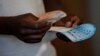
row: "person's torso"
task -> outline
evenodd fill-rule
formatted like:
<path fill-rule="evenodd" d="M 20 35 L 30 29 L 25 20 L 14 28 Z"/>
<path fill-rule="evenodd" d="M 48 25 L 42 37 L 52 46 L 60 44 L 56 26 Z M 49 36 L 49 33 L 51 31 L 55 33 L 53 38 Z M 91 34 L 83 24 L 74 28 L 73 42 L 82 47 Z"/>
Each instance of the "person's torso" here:
<path fill-rule="evenodd" d="M 45 12 L 44 6 L 42 0 L 0 0 L 0 16 L 14 16 L 26 13 L 32 13 L 37 16 L 38 16 Z"/>
<path fill-rule="evenodd" d="M 43 42 L 34 44 L 27 44 L 21 41 L 15 37 L 14 36 L 4 35 L 0 35 L 0 56 L 56 56 L 55 51 L 55 50 L 51 44 L 49 43 L 51 42 L 47 42 L 47 43 L 44 41 L 49 39 L 45 38 L 44 38 Z M 14 16 L 27 13 L 32 13 L 37 16 L 41 15 L 41 14 L 45 13 L 44 6 L 42 0 L 0 0 L 0 16 Z M 50 35 L 48 34 L 46 37 L 47 37 Z"/>
<path fill-rule="evenodd" d="M 17 37 L 5 35 L 0 35 L 0 56 L 56 56 L 56 53 L 54 48 L 51 44 L 50 42 L 46 42 L 34 43 L 33 44 L 31 43 L 32 44 L 26 43 L 25 43 L 16 38 Z"/>

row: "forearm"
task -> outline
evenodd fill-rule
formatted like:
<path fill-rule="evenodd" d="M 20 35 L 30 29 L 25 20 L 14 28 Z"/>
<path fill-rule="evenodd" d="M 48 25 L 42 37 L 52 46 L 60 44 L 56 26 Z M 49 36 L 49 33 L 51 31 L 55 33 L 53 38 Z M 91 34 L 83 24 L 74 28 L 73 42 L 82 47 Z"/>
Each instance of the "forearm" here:
<path fill-rule="evenodd" d="M 9 31 L 10 33 L 10 29 L 9 22 L 10 24 L 10 19 L 12 19 L 12 17 L 0 17 L 0 34 L 8 34 L 9 33 L 10 35 Z"/>

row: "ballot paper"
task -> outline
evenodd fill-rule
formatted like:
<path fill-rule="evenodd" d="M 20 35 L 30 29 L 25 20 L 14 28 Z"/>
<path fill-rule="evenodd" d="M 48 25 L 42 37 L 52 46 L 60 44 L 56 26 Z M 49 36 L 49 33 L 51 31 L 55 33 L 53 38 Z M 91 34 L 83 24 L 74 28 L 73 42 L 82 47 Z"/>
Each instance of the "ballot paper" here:
<path fill-rule="evenodd" d="M 52 32 L 66 32 L 74 28 L 61 27 L 53 27 L 55 26 L 52 27 L 47 31 Z"/>
<path fill-rule="evenodd" d="M 38 22 L 41 21 L 45 22 L 43 21 L 45 21 L 52 24 L 64 18 L 65 17 L 67 17 L 67 14 L 64 12 L 60 10 L 55 10 L 57 11 L 47 12 L 47 13 L 40 16 Z"/>

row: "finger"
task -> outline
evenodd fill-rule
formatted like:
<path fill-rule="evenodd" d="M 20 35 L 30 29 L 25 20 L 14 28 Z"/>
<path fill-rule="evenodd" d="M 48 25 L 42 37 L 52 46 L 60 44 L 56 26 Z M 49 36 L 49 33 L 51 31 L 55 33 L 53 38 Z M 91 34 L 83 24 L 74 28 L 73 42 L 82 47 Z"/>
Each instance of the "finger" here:
<path fill-rule="evenodd" d="M 74 19 L 72 27 L 76 27 L 80 22 L 80 21 L 79 17 L 75 16 L 77 17 L 74 17 Z"/>
<path fill-rule="evenodd" d="M 66 20 L 65 27 L 72 27 L 73 23 L 75 20 L 74 16 L 68 16 L 68 19 Z"/>
<path fill-rule="evenodd" d="M 80 21 L 79 17 L 75 16 L 70 16 L 69 18 L 71 19 L 69 20 L 72 24 L 71 27 L 73 27 L 77 26 L 80 22 Z"/>
<path fill-rule="evenodd" d="M 21 34 L 26 35 L 32 35 L 30 34 L 35 35 L 42 34 L 46 32 L 48 29 L 49 31 L 50 26 L 46 26 L 46 27 L 39 29 L 35 30 L 37 29 L 30 29 L 24 28 L 20 30 Z"/>
<path fill-rule="evenodd" d="M 65 27 L 69 27 L 68 28 L 72 26 L 72 22 L 71 21 L 67 21 L 69 22 L 66 22 Z"/>
<path fill-rule="evenodd" d="M 79 23 L 79 21 L 75 21 L 72 26 L 72 27 L 76 27 Z"/>
<path fill-rule="evenodd" d="M 37 43 L 41 41 L 44 35 L 28 35 L 26 36 L 24 35 L 20 38 L 19 39 L 27 43 Z"/>
<path fill-rule="evenodd" d="M 78 16 L 70 16 L 68 17 L 70 21 L 75 21 L 77 17 Z"/>
<path fill-rule="evenodd" d="M 26 39 L 35 39 L 33 40 L 41 39 L 43 35 L 44 34 L 40 35 L 23 35 L 23 38 Z"/>
<path fill-rule="evenodd" d="M 33 18 L 31 19 L 36 20 L 40 19 L 31 13 L 28 13 L 23 15 L 29 18 Z"/>
<path fill-rule="evenodd" d="M 33 29 L 37 30 L 43 28 L 45 28 L 47 26 L 51 26 L 51 23 L 43 22 L 33 22 L 35 23 L 30 23 L 26 25 L 22 25 L 22 28 Z"/>
<path fill-rule="evenodd" d="M 48 26 L 50 27 L 51 25 L 52 24 L 44 21 L 40 21 L 35 24 L 35 28 L 38 29 L 44 28 Z"/>

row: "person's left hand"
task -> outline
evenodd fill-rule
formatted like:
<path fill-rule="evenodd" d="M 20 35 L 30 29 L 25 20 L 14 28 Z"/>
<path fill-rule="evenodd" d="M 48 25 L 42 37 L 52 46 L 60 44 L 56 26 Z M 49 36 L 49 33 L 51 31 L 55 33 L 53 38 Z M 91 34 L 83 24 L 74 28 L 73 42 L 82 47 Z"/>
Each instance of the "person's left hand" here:
<path fill-rule="evenodd" d="M 54 25 L 55 26 L 60 26 L 69 27 L 67 28 L 78 26 L 76 25 L 80 24 L 81 21 L 79 17 L 77 16 L 68 16 L 68 17 L 56 22 Z"/>

